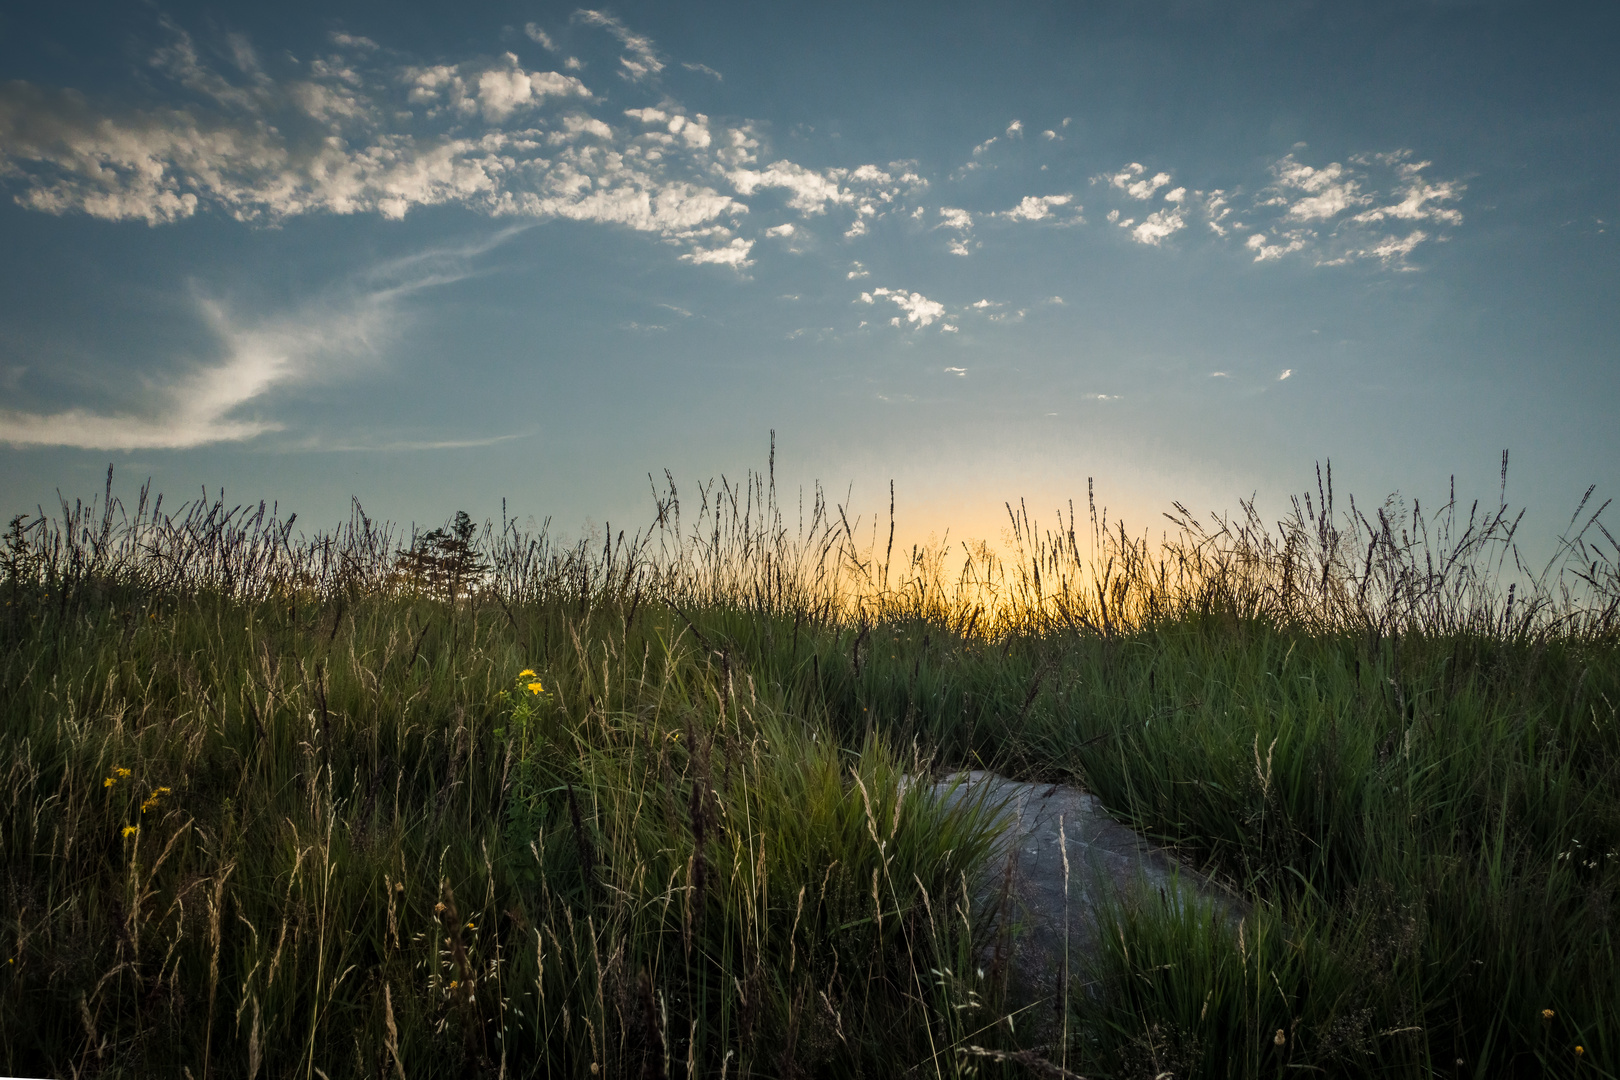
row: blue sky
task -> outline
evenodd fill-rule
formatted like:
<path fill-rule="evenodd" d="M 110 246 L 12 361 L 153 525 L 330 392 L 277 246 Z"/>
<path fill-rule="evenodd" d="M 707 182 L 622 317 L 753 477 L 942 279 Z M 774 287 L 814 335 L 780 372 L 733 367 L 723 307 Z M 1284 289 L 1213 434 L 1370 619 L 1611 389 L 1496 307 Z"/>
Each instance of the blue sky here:
<path fill-rule="evenodd" d="M 1612 5 L 1208 3 L 1125 4 L 523 5 L 72 5 L 0 13 L 0 505 L 8 514 L 95 490 L 110 460 L 129 489 L 149 475 L 171 499 L 222 485 L 237 498 L 273 498 L 315 526 L 337 521 L 356 494 L 374 516 L 436 525 L 457 510 L 551 519 L 565 531 L 646 521 L 648 472 L 693 482 L 762 465 L 775 429 L 779 474 L 790 487 L 819 478 L 870 516 L 896 481 L 903 530 L 995 538 L 1002 500 L 1024 497 L 1039 511 L 1085 495 L 1087 476 L 1113 511 L 1146 526 L 1175 498 L 1195 509 L 1230 509 L 1253 492 L 1274 512 L 1330 458 L 1339 488 L 1374 502 L 1393 491 L 1438 500 L 1453 473 L 1464 495 L 1492 498 L 1501 450 L 1513 451 L 1509 494 L 1555 532 L 1590 482 L 1612 490 L 1620 460 L 1620 278 L 1615 226 L 1620 165 L 1620 10 Z"/>

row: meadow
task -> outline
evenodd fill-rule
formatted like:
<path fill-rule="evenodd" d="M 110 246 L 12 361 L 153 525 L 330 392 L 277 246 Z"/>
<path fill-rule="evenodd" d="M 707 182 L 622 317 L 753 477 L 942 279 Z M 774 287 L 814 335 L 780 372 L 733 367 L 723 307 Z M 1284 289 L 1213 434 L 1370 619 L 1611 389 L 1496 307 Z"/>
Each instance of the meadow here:
<path fill-rule="evenodd" d="M 1197 518 L 1178 505 L 1154 531 L 1131 532 L 1088 504 L 1042 524 L 1008 505 L 1009 555 L 978 547 L 894 550 L 891 517 L 871 534 L 815 489 L 784 506 L 770 469 L 737 483 L 654 487 L 648 528 L 567 544 L 503 521 L 407 534 L 355 512 L 341 529 L 307 536 L 268 506 L 114 497 L 14 519 L 0 546 L 0 850 L 0 1072 L 21 1076 L 327 1077 L 580 1076 L 1615 1076 L 1620 1067 L 1620 552 L 1597 507 L 1583 501 L 1550 564 L 1524 567 L 1507 505 L 1336 504 L 1328 475 L 1273 523 L 1246 504 L 1233 516 Z M 1008 1000 L 1005 921 L 973 898 L 993 877 L 994 806 L 947 809 L 927 782 L 969 767 L 1085 786 L 1116 815 L 1247 901 L 1237 928 L 1200 908 L 1123 902 L 1095 914 L 1113 928 L 1102 956 L 1043 1017 Z"/>

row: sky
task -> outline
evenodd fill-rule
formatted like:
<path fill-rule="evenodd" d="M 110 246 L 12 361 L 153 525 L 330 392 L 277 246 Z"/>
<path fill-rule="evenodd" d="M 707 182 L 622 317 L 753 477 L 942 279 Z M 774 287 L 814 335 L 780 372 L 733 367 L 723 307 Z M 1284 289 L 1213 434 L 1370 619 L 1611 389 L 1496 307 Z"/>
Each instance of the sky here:
<path fill-rule="evenodd" d="M 147 479 L 171 501 L 211 493 L 277 503 L 314 529 L 337 523 L 357 496 L 373 517 L 433 527 L 456 513 L 544 521 L 562 534 L 645 526 L 653 514 L 649 479 L 671 471 L 686 498 L 710 478 L 765 468 L 772 440 L 786 501 L 817 480 L 869 524 L 894 490 L 902 539 L 994 539 L 1019 498 L 1039 520 L 1088 491 L 1131 526 L 1154 530 L 1174 499 L 1197 511 L 1230 511 L 1251 495 L 1275 518 L 1330 460 L 1339 493 L 1375 505 L 1388 495 L 1496 500 L 1502 451 L 1511 451 L 1508 500 L 1530 508 L 1534 536 L 1556 535 L 1587 487 L 1620 488 L 1620 80 L 1620 6 L 1450 2 L 617 4 L 156 3 L 0 8 L 0 511 L 7 516 L 98 492 L 109 462 L 126 499 Z"/>

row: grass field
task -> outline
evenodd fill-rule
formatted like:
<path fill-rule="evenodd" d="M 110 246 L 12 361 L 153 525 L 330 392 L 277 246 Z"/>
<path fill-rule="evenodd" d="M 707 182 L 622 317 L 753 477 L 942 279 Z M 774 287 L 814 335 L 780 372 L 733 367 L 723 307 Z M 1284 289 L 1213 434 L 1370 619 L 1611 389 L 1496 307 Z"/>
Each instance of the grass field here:
<path fill-rule="evenodd" d="M 1533 573 L 1518 566 L 1506 507 L 1336 509 L 1326 480 L 1283 521 L 1195 519 L 1178 506 L 1163 543 L 1073 510 L 1044 530 L 1010 506 L 1011 557 L 873 547 L 817 492 L 789 529 L 769 474 L 677 496 L 673 481 L 657 494 L 650 531 L 563 547 L 500 523 L 407 537 L 364 518 L 311 538 L 259 507 L 113 500 L 14 521 L 4 543 L 1 680 L 0 1073 L 28 1076 L 1061 1076 L 1614 1076 L 1620 1069 L 1620 556 L 1596 509 L 1583 503 L 1553 565 Z M 1008 1010 L 997 945 L 968 898 L 993 842 L 991 806 L 948 815 L 917 777 L 966 766 L 1084 784 L 1116 814 L 1247 897 L 1253 910 L 1236 932 L 1199 910 L 1113 909 L 1108 951 L 1071 996 L 1066 1043 L 1036 1037 L 1055 1026 Z"/>

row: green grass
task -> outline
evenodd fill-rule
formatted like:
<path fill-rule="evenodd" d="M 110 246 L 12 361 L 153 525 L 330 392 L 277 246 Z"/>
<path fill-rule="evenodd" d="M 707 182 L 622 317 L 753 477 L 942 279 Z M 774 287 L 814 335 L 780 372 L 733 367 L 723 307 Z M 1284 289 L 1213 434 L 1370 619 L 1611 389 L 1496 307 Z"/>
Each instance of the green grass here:
<path fill-rule="evenodd" d="M 454 532 L 402 538 L 360 516 L 331 536 L 303 540 L 261 508 L 135 506 L 66 507 L 60 523 L 19 518 L 5 542 L 0 707 L 3 873 L 0 1071 L 21 1075 L 363 1076 L 556 1075 L 1052 1075 L 1050 1061 L 1085 1076 L 1615 1075 L 1620 1054 L 1620 729 L 1619 555 L 1595 514 L 1576 523 L 1553 568 L 1530 575 L 1513 562 L 1511 516 L 1399 507 L 1336 518 L 1325 485 L 1283 522 L 1190 520 L 1156 547 L 1098 519 L 1042 532 L 1012 508 L 1012 559 L 861 549 L 841 510 L 815 498 L 803 529 L 785 530 L 768 477 L 702 489 L 689 527 L 670 483 L 651 534 L 566 547 L 500 527 L 457 550 Z M 1117 931 L 1072 996 L 1068 1046 L 1033 1044 L 1046 1026 L 1010 1012 L 985 913 L 968 902 L 994 839 L 990 806 L 947 814 L 920 777 L 966 766 L 1085 784 L 1115 813 L 1246 897 L 1251 912 L 1236 932 L 1209 911 L 1140 905 L 1100 912 Z"/>

